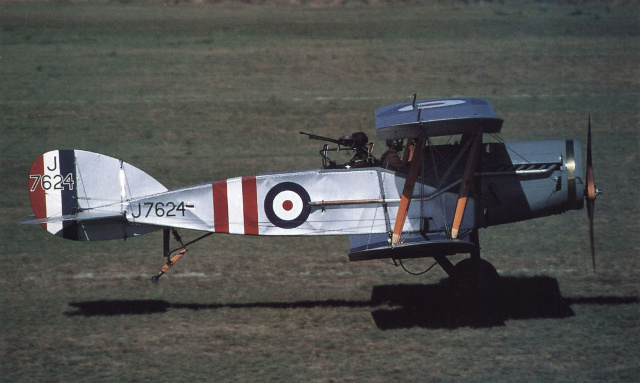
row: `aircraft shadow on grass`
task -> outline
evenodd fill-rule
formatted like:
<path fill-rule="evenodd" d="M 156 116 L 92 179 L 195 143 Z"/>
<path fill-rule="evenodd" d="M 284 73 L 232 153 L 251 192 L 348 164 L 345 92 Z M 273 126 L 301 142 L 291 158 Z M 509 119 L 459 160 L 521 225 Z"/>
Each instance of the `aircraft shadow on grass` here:
<path fill-rule="evenodd" d="M 69 317 L 82 316 L 138 315 L 164 313 L 170 309 L 213 310 L 226 308 L 237 309 L 265 308 L 272 309 L 339 308 L 372 308 L 372 317 L 378 329 L 387 330 L 417 327 L 428 328 L 447 328 L 472 327 L 476 328 L 500 326 L 510 319 L 565 318 L 573 316 L 572 304 L 616 305 L 623 304 L 635 304 L 639 302 L 638 297 L 588 297 L 566 298 L 561 296 L 557 280 L 549 277 L 501 277 L 498 281 L 495 294 L 488 296 L 477 295 L 460 297 L 445 278 L 438 284 L 411 284 L 374 286 L 371 300 L 315 300 L 284 302 L 225 303 L 172 303 L 162 300 L 109 300 L 74 302 L 68 303 L 75 310 L 63 313 Z"/>

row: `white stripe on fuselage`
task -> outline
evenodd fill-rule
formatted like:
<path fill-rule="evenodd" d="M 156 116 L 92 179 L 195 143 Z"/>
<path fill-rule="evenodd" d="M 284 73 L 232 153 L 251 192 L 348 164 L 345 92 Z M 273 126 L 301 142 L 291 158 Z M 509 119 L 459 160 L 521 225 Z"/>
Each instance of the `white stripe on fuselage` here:
<path fill-rule="evenodd" d="M 55 176 L 60 174 L 60 160 L 59 151 L 51 151 L 43 155 L 44 167 L 44 173 L 41 182 L 41 187 L 45 188 L 45 195 L 46 217 L 57 217 L 62 216 L 62 191 L 56 188 L 56 180 Z M 47 229 L 50 233 L 55 234 L 63 229 L 63 222 L 56 222 L 54 223 L 47 223 Z"/>
<path fill-rule="evenodd" d="M 238 234 L 244 234 L 244 211 L 242 185 L 242 177 L 227 179 L 227 193 L 229 224 L 229 233 Z"/>

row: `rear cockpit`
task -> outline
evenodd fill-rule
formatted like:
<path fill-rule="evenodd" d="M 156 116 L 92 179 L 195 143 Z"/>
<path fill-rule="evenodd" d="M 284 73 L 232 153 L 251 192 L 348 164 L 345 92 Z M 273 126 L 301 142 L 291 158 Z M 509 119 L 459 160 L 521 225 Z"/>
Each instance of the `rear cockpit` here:
<path fill-rule="evenodd" d="M 380 165 L 380 161 L 373 156 L 374 143 L 369 141 L 368 136 L 363 132 L 356 132 L 351 135 L 344 136 L 338 139 L 334 139 L 303 132 L 299 133 L 307 136 L 311 139 L 319 140 L 325 142 L 322 149 L 319 152 L 322 158 L 322 165 L 323 169 L 344 169 L 374 167 Z"/>

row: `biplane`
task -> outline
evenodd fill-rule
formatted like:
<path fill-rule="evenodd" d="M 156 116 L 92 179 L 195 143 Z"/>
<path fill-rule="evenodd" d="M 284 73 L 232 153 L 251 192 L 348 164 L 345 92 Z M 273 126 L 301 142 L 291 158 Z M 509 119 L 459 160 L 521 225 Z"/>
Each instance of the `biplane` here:
<path fill-rule="evenodd" d="M 593 212 L 596 195 L 600 193 L 594 183 L 591 148 L 591 124 L 589 118 L 586 175 L 583 179 L 580 141 L 571 139 L 525 142 L 504 142 L 499 135 L 504 121 L 495 115 L 490 101 L 474 98 L 459 98 L 417 101 L 415 95 L 412 101 L 375 109 L 375 127 L 378 138 L 405 150 L 400 166 L 392 168 L 372 155 L 373 146 L 364 133 L 333 139 L 307 134 L 311 138 L 323 140 L 322 168 L 237 177 L 171 190 L 141 170 L 122 160 L 82 150 L 54 150 L 41 155 L 31 166 L 29 189 L 35 219 L 27 223 L 39 224 L 55 236 L 78 241 L 125 239 L 159 230 L 163 231 L 163 254 L 168 259 L 162 270 L 151 278 L 155 283 L 186 252 L 189 245 L 214 233 L 274 236 L 348 235 L 350 244 L 349 259 L 355 261 L 391 259 L 396 265 L 409 258 L 431 257 L 449 276 L 495 274 L 495 268 L 481 258 L 478 230 L 483 228 L 557 214 L 587 206 L 594 271 Z M 202 236 L 185 243 L 177 232 L 180 228 L 205 232 Z M 341 150 L 353 153 L 353 159 L 342 164 L 331 159 L 332 152 Z M 448 257 L 457 254 L 470 254 L 454 266 Z M 484 142 L 483 137 L 494 137 L 493 142 Z"/>

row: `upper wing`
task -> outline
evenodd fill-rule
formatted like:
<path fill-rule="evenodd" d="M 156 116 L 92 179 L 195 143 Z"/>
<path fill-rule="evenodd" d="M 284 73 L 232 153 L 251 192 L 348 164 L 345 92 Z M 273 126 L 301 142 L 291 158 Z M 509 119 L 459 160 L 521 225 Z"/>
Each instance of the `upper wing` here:
<path fill-rule="evenodd" d="M 498 133 L 501 129 L 503 120 L 495 116 L 490 101 L 473 98 L 459 98 L 457 99 L 425 100 L 414 103 L 399 104 L 382 107 L 375 110 L 375 121 L 378 138 L 382 140 L 408 138 L 414 138 L 424 135 L 432 137 L 474 133 L 481 127 L 484 133 Z"/>

